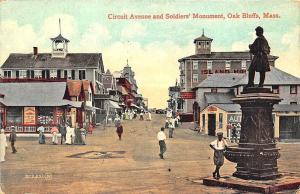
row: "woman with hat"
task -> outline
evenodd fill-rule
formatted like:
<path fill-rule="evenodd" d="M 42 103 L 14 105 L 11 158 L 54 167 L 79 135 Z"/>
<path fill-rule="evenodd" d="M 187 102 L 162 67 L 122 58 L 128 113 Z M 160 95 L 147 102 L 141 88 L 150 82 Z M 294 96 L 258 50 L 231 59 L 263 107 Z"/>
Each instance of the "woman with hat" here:
<path fill-rule="evenodd" d="M 226 141 L 223 137 L 223 133 L 222 132 L 218 132 L 217 135 L 217 140 L 214 141 L 210 143 L 210 147 L 214 150 L 214 163 L 216 167 L 215 171 L 213 173 L 213 177 L 217 179 L 221 178 L 220 177 L 220 173 L 219 171 L 221 167 L 224 163 L 224 152 L 228 145 Z"/>

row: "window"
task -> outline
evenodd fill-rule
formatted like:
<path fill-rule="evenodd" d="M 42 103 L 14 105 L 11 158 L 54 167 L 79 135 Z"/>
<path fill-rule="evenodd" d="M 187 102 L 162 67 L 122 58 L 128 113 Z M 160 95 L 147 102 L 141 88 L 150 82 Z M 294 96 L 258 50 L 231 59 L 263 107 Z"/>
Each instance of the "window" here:
<path fill-rule="evenodd" d="M 42 70 L 42 78 L 47 79 L 51 78 L 50 77 L 50 70 Z"/>
<path fill-rule="evenodd" d="M 241 64 L 241 68 L 242 70 L 246 70 L 247 66 L 246 64 L 246 60 L 242 60 Z"/>
<path fill-rule="evenodd" d="M 290 88 L 290 94 L 297 94 L 297 85 L 291 85 Z"/>
<path fill-rule="evenodd" d="M 217 93 L 217 88 L 211 88 L 211 92 L 213 93 Z"/>
<path fill-rule="evenodd" d="M 205 114 L 202 114 L 202 131 L 205 127 Z"/>
<path fill-rule="evenodd" d="M 51 124 L 51 122 L 52 122 L 54 118 L 54 114 L 53 109 L 52 107 L 39 107 L 38 112 L 38 116 L 37 120 L 38 124 L 47 125 Z"/>
<path fill-rule="evenodd" d="M 7 110 L 7 123 L 9 123 L 13 125 L 18 124 L 22 124 L 22 107 L 8 107 Z"/>
<path fill-rule="evenodd" d="M 20 70 L 19 73 L 19 77 L 22 78 L 26 78 L 27 74 L 27 71 L 25 70 Z"/>
<path fill-rule="evenodd" d="M 35 76 L 35 71 L 33 70 L 29 70 L 29 78 L 34 78 Z"/>
<path fill-rule="evenodd" d="M 52 78 L 56 78 L 57 76 L 57 70 L 50 70 L 50 77 Z"/>
<path fill-rule="evenodd" d="M 294 104 L 294 105 L 298 103 L 296 102 L 290 102 L 290 104 Z"/>
<path fill-rule="evenodd" d="M 181 62 L 180 65 L 180 70 L 184 70 L 185 69 L 184 62 Z"/>
<path fill-rule="evenodd" d="M 79 79 L 82 80 L 86 79 L 86 71 L 84 70 L 79 70 Z"/>
<path fill-rule="evenodd" d="M 11 71 L 4 71 L 4 77 L 9 78 L 11 78 Z"/>
<path fill-rule="evenodd" d="M 9 78 L 11 78 L 11 73 L 12 75 L 11 71 L 4 71 L 4 77 Z"/>
<path fill-rule="evenodd" d="M 98 81 L 98 74 L 95 70 L 95 80 Z"/>
<path fill-rule="evenodd" d="M 219 128 L 223 128 L 223 113 L 219 113 Z"/>
<path fill-rule="evenodd" d="M 64 78 L 68 78 L 68 71 L 66 70 L 64 70 Z"/>
<path fill-rule="evenodd" d="M 16 70 L 16 78 L 19 78 L 19 70 Z"/>
<path fill-rule="evenodd" d="M 57 78 L 61 78 L 61 70 L 57 70 Z"/>
<path fill-rule="evenodd" d="M 75 70 L 71 70 L 71 77 L 74 81 L 75 79 Z"/>
<path fill-rule="evenodd" d="M 31 75 L 30 70 L 27 70 L 26 73 L 26 77 L 29 78 L 30 78 L 30 73 Z"/>
<path fill-rule="evenodd" d="M 198 74 L 193 74 L 193 82 L 198 82 Z"/>
<path fill-rule="evenodd" d="M 198 70 L 198 61 L 193 61 L 193 70 Z"/>
<path fill-rule="evenodd" d="M 279 94 L 279 86 L 277 85 L 273 85 L 272 88 L 272 92 L 275 94 Z"/>
<path fill-rule="evenodd" d="M 33 77 L 40 78 L 42 77 L 42 71 L 40 70 L 35 70 L 35 74 L 34 72 L 35 76 Z"/>
<path fill-rule="evenodd" d="M 207 70 L 212 70 L 212 61 L 207 61 Z"/>
<path fill-rule="evenodd" d="M 225 70 L 230 70 L 231 66 L 231 62 L 229 61 L 225 61 Z"/>
<path fill-rule="evenodd" d="M 42 78 L 45 79 L 49 79 L 50 77 L 50 70 L 42 70 Z"/>

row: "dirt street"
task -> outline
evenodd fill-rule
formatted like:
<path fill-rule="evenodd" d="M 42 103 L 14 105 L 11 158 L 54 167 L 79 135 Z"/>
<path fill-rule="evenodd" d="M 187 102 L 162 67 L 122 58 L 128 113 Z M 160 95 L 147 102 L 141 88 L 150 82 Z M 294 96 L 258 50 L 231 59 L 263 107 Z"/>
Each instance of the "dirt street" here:
<path fill-rule="evenodd" d="M 47 137 L 47 145 L 39 145 L 37 138 L 18 138 L 17 145 L 18 154 L 11 154 L 10 146 L 7 151 L 6 162 L 0 164 L 1 171 L 1 188 L 7 194 L 40 194 L 44 193 L 59 194 L 68 193 L 72 194 L 115 193 L 241 193 L 236 190 L 203 186 L 205 185 L 193 183 L 192 180 L 210 176 L 213 170 L 212 151 L 208 145 L 214 138 L 206 135 L 202 135 L 187 128 L 176 128 L 173 139 L 166 139 L 167 149 L 165 160 L 158 159 L 159 147 L 156 134 L 164 123 L 163 115 L 153 115 L 153 121 L 127 121 L 123 122 L 124 129 L 123 140 L 119 141 L 114 127 L 100 127 L 87 137 L 87 145 L 50 145 L 51 139 Z M 286 171 L 300 173 L 300 143 L 280 144 L 281 150 L 281 157 L 278 163 L 280 171 Z M 235 165 L 226 160 L 220 174 L 231 174 L 235 169 Z"/>

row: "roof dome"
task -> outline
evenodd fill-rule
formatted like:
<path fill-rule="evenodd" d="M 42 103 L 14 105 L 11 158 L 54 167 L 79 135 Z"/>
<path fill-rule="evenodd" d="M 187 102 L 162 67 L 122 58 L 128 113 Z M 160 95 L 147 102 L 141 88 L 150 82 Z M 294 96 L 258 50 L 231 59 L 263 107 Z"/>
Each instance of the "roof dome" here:
<path fill-rule="evenodd" d="M 54 38 L 49 38 L 53 41 L 58 42 L 71 42 L 69 40 L 65 38 L 60 34 L 58 36 Z"/>

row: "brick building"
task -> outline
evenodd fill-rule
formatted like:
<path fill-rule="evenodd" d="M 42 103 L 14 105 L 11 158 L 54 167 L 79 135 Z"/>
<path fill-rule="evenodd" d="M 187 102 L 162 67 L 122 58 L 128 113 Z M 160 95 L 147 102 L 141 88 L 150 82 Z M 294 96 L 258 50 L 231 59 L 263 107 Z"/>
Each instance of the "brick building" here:
<path fill-rule="evenodd" d="M 211 75 L 214 74 L 226 74 L 230 73 L 235 74 L 246 74 L 247 68 L 250 64 L 251 60 L 251 57 L 248 51 L 240 52 L 212 52 L 212 43 L 213 39 L 206 37 L 203 32 L 201 37 L 194 39 L 195 49 L 195 54 L 179 59 L 178 61 L 180 65 L 179 67 L 180 71 L 180 85 L 183 101 L 183 107 L 182 112 L 188 114 L 194 114 L 194 120 L 198 118 L 196 114 L 199 110 L 203 108 L 199 104 L 195 103 L 195 96 L 193 88 L 194 88 L 200 83 Z M 278 57 L 269 55 L 269 61 L 271 66 L 275 66 L 275 61 Z"/>

